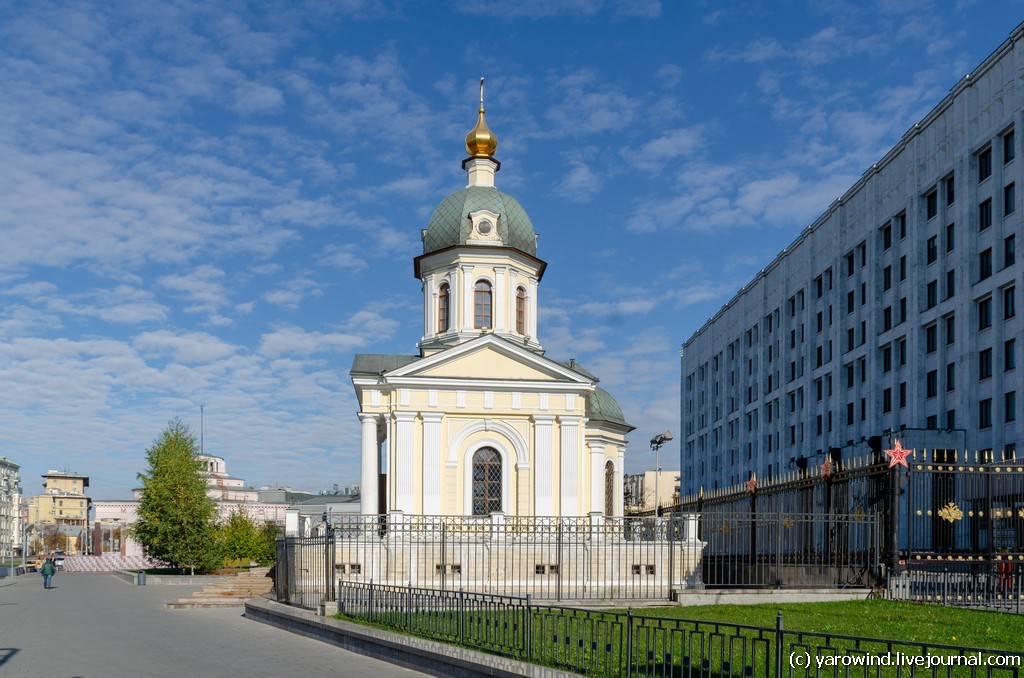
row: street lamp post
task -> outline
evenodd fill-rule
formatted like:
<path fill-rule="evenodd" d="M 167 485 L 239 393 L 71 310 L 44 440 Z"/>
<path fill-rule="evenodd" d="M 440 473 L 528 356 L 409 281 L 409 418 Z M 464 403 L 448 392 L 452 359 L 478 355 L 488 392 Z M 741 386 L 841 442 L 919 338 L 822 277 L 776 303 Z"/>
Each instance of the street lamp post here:
<path fill-rule="evenodd" d="M 660 474 L 661 470 L 660 463 L 660 448 L 667 442 L 673 439 L 672 435 L 669 430 L 660 434 L 651 439 L 650 444 L 656 455 L 656 479 L 654 496 L 655 512 L 655 516 L 658 516 L 660 512 L 659 498 L 660 486 Z"/>

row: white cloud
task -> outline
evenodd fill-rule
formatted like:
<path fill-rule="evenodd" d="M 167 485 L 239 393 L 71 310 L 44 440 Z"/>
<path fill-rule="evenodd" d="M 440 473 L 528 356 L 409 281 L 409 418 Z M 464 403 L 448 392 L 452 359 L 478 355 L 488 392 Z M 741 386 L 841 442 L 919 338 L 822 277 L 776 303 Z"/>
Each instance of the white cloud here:
<path fill-rule="evenodd" d="M 285 308 L 297 309 L 303 300 L 310 297 L 320 297 L 324 293 L 321 284 L 306 277 L 299 277 L 285 282 L 280 286 L 264 293 L 264 298 L 268 303 Z"/>
<path fill-rule="evenodd" d="M 665 64 L 658 68 L 655 74 L 656 79 L 659 85 L 671 88 L 676 86 L 682 78 L 684 73 L 683 69 L 678 65 L 669 63 Z"/>
<path fill-rule="evenodd" d="M 358 248 L 353 244 L 337 245 L 339 244 L 331 244 L 326 246 L 318 259 L 319 264 L 343 270 L 355 271 L 365 269 L 368 265 L 365 259 L 360 256 L 357 252 Z"/>
<path fill-rule="evenodd" d="M 166 275 L 157 280 L 162 287 L 184 298 L 189 303 L 184 307 L 185 312 L 208 314 L 212 323 L 224 320 L 216 311 L 230 304 L 230 291 L 223 283 L 225 276 L 224 271 L 212 265 L 204 264 L 183 275 Z"/>
<path fill-rule="evenodd" d="M 137 349 L 145 353 L 159 355 L 168 354 L 175 361 L 187 363 L 208 363 L 223 359 L 236 353 L 237 348 L 210 334 L 195 332 L 177 334 L 164 330 L 139 334 L 131 344 Z"/>
<path fill-rule="evenodd" d="M 365 344 L 365 338 L 358 335 L 343 333 L 328 333 L 312 331 L 308 331 L 298 327 L 286 327 L 262 335 L 259 350 L 262 355 L 273 357 L 289 354 L 306 355 L 328 352 L 345 352 L 352 351 Z"/>
<path fill-rule="evenodd" d="M 555 190 L 568 201 L 586 203 L 601 189 L 603 182 L 599 176 L 581 159 L 569 160 L 570 169 Z"/>
<path fill-rule="evenodd" d="M 586 69 L 576 71 L 560 78 L 553 86 L 555 90 L 560 92 L 558 103 L 547 110 L 546 117 L 556 125 L 549 133 L 558 137 L 572 137 L 617 131 L 624 129 L 633 123 L 640 104 L 617 87 L 600 82 L 598 74 L 592 70 Z"/>

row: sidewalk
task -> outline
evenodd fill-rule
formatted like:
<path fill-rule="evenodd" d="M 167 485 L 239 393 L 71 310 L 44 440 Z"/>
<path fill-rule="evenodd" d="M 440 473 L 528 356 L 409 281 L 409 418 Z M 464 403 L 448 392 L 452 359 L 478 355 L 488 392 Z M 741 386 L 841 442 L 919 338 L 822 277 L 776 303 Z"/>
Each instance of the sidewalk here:
<path fill-rule="evenodd" d="M 41 576 L 34 574 L 0 580 L 0 676 L 24 678 L 156 678 L 186 676 L 197 678 L 247 677 L 270 678 L 310 675 L 337 676 L 412 677 L 420 674 L 242 618 L 240 609 L 190 610 L 164 610 L 163 603 L 201 587 L 136 587 L 108 574 L 61 573 L 54 577 L 55 590 L 43 590 Z"/>

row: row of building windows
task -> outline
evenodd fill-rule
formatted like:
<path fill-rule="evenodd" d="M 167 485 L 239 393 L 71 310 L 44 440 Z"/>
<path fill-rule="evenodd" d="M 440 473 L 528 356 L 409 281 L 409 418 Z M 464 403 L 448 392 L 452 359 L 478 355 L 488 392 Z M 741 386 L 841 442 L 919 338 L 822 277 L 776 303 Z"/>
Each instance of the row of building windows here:
<path fill-rule="evenodd" d="M 940 188 L 948 207 L 956 202 L 955 176 L 951 172 L 924 195 L 926 215 L 929 219 L 937 215 Z M 907 236 L 907 216 L 905 211 L 900 211 L 880 228 L 882 250 L 892 248 L 895 233 L 902 240 Z M 848 278 L 868 265 L 867 241 L 862 241 L 843 256 L 843 264 Z M 884 307 L 882 314 L 882 332 L 888 331 L 907 320 L 907 297 L 901 297 L 897 304 Z M 845 351 L 851 351 L 865 344 L 867 339 L 867 322 L 861 321 L 858 326 L 847 328 Z M 847 291 L 846 310 L 849 315 L 867 304 L 868 294 L 866 282 L 860 282 L 859 289 Z M 833 288 L 832 269 L 828 268 L 813 280 L 812 284 L 817 300 L 822 299 Z M 977 153 L 980 183 L 991 174 L 991 143 Z M 1000 135 L 1005 164 L 1015 159 L 1015 136 L 1012 128 Z M 991 298 L 977 301 L 979 330 L 991 326 Z M 992 248 L 979 253 L 979 281 L 992 276 Z M 1003 290 L 1003 316 L 1006 320 L 1015 316 L 1015 290 L 1011 287 Z M 787 300 L 789 318 L 796 318 L 799 311 L 804 311 L 804 290 L 799 290 Z M 1015 236 L 1011 234 L 1003 241 L 1003 267 L 1015 264 Z M 925 294 L 926 309 L 939 304 L 939 279 L 926 283 Z M 956 295 L 956 271 L 951 269 L 945 273 L 943 301 L 951 299 Z M 1015 185 L 1012 181 L 1004 189 L 1004 215 L 1015 212 Z M 929 264 L 938 261 L 938 235 L 926 239 L 926 259 Z M 763 328 L 769 336 L 779 324 L 779 308 L 765 316 Z M 955 223 L 949 223 L 945 231 L 945 250 L 952 253 L 956 244 Z M 815 368 L 821 367 L 830 361 L 832 352 L 819 345 L 816 349 Z M 893 265 L 882 268 L 882 291 L 889 291 L 893 285 Z M 991 199 L 980 203 L 980 225 L 990 224 L 991 203 Z M 802 375 L 802 360 L 791 361 L 787 383 Z M 751 347 L 759 338 L 759 328 L 756 324 L 746 331 L 746 347 Z M 765 375 L 769 385 L 766 394 L 782 385 L 775 372 Z M 901 255 L 899 261 L 899 279 L 902 283 L 907 277 L 907 256 Z M 826 309 L 817 310 L 817 332 L 824 332 Z M 767 363 L 772 363 L 775 343 L 768 343 Z M 728 345 L 729 357 L 733 359 L 739 340 Z M 747 404 L 752 403 L 757 386 L 748 389 Z M 790 349 L 795 348 L 796 329 L 791 329 Z M 699 380 L 704 382 L 706 364 L 699 367 Z M 827 309 L 828 326 L 832 325 L 832 308 L 830 304 Z M 753 375 L 753 360 L 748 360 L 748 374 Z M 692 389 L 692 374 L 687 376 L 687 388 Z M 730 372 L 730 383 L 735 386 L 735 372 Z M 803 342 L 803 326 L 801 322 L 799 339 Z M 713 359 L 717 370 L 718 354 Z M 729 412 L 736 410 L 734 400 Z"/>

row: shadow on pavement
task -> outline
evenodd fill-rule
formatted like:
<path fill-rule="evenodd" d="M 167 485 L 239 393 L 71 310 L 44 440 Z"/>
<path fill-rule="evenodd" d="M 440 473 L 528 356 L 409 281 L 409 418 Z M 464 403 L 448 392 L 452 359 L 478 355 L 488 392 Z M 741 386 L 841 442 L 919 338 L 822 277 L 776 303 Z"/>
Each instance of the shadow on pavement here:
<path fill-rule="evenodd" d="M 20 650 L 17 648 L 0 648 L 0 666 L 4 665 L 7 661 L 13 657 Z"/>

